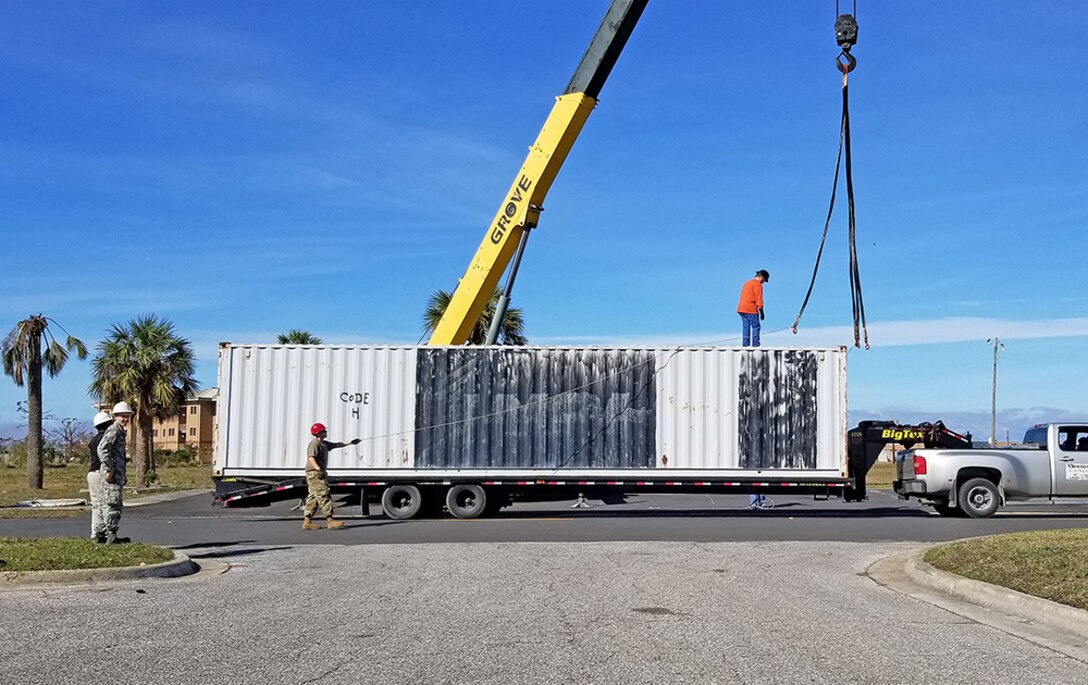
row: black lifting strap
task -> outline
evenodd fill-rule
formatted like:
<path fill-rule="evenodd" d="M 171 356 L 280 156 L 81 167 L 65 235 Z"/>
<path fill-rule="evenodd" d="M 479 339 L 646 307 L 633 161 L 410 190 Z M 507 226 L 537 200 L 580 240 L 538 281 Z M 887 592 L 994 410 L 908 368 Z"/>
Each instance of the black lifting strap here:
<path fill-rule="evenodd" d="M 842 51 L 835 62 L 842 73 L 842 109 L 838 150 L 830 203 L 811 279 L 803 302 L 791 329 L 796 334 L 799 323 L 810 299 L 818 271 L 835 203 L 840 167 L 844 158 L 849 220 L 850 285 L 852 300 L 854 339 L 854 346 L 860 348 L 863 336 L 865 348 L 869 349 L 856 246 L 856 234 L 855 211 L 852 176 L 850 134 L 848 100 L 848 75 L 856 66 L 856 61 L 849 51 L 856 40 L 858 26 L 851 15 L 840 15 L 835 26 L 837 38 Z"/>

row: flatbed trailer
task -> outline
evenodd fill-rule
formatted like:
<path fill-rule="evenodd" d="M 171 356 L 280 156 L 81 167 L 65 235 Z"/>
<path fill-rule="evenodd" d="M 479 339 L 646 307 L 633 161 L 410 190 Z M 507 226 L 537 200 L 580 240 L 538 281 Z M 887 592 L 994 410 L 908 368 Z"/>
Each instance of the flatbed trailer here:
<path fill-rule="evenodd" d="M 837 497 L 851 501 L 850 494 L 854 487 L 853 479 L 832 479 L 803 482 L 783 480 L 747 481 L 713 480 L 532 480 L 500 479 L 480 481 L 471 477 L 455 480 L 432 480 L 411 475 L 393 480 L 372 480 L 360 478 L 329 478 L 328 485 L 333 493 L 354 498 L 369 512 L 370 504 L 381 504 L 384 513 L 394 519 L 406 519 L 421 515 L 440 515 L 443 507 L 454 516 L 467 518 L 496 513 L 502 508 L 518 502 L 531 502 L 600 500 L 609 504 L 623 502 L 628 495 L 652 493 L 665 494 L 765 494 L 811 495 L 823 499 Z M 237 490 L 225 486 L 215 502 L 224 507 L 268 506 L 275 501 L 304 498 L 307 493 L 306 478 L 294 478 L 267 484 L 233 481 L 241 485 Z M 484 490 L 483 505 L 475 506 L 479 493 L 464 489 L 459 500 L 451 507 L 446 501 L 454 485 L 472 486 L 477 484 Z M 386 491 L 391 492 L 389 505 L 384 500 Z M 418 489 L 418 496 L 406 487 Z"/>

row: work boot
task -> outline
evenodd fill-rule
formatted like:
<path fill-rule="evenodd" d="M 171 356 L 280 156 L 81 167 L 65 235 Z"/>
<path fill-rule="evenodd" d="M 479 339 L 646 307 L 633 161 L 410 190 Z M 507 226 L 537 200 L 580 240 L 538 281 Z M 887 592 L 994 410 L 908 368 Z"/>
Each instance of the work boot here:
<path fill-rule="evenodd" d="M 106 535 L 95 535 L 90 538 L 93 543 L 102 544 L 106 543 Z"/>
<path fill-rule="evenodd" d="M 333 518 L 329 517 L 326 521 L 327 528 L 332 529 L 340 528 L 344 526 L 344 523 Z"/>
<path fill-rule="evenodd" d="M 310 517 L 305 517 L 303 521 L 303 530 L 316 530 L 321 529 L 319 525 L 313 523 Z"/>
<path fill-rule="evenodd" d="M 108 533 L 105 539 L 105 544 L 122 544 L 130 542 L 130 539 L 126 537 L 119 537 L 112 533 Z"/>

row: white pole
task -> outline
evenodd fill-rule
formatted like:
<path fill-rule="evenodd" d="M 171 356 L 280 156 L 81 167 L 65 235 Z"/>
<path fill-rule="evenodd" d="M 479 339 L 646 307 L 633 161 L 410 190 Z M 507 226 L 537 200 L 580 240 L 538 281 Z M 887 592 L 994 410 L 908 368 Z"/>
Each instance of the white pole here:
<path fill-rule="evenodd" d="M 997 371 L 998 349 L 999 339 L 995 337 L 993 340 L 994 347 L 993 358 L 992 402 L 990 444 L 991 447 L 995 446 L 996 438 L 996 393 Z"/>

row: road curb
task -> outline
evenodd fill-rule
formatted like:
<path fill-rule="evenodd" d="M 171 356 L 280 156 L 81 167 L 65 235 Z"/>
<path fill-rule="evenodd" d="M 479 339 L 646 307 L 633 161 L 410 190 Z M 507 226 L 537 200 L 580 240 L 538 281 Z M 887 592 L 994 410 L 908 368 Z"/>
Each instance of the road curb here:
<path fill-rule="evenodd" d="M 72 585 L 106 581 L 126 580 L 146 578 L 172 578 L 195 574 L 201 568 L 184 553 L 174 551 L 174 558 L 168 561 L 144 566 L 132 566 L 108 568 L 38 571 L 12 571 L 0 572 L 0 589 L 37 585 L 54 585 L 61 584 Z"/>
<path fill-rule="evenodd" d="M 1088 641 L 1088 611 L 1083 610 L 1000 586 L 968 578 L 941 570 L 924 561 L 924 554 L 929 550 L 916 550 L 908 555 L 905 561 L 904 570 L 907 576 L 917 583 L 991 610 L 1013 615 L 1032 622 L 1051 626 L 1076 633 Z"/>

